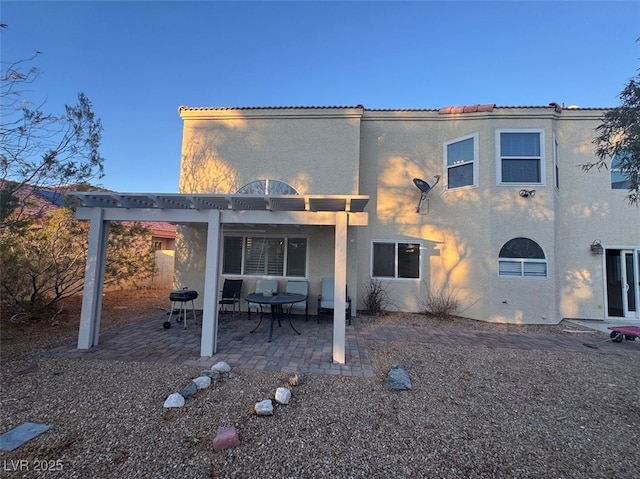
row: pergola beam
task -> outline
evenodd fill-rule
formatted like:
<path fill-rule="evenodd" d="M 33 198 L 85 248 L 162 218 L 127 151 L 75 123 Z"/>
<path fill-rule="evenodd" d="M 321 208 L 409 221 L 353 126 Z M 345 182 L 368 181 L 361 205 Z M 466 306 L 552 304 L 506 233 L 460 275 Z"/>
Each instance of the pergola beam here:
<path fill-rule="evenodd" d="M 320 195 L 269 197 L 257 195 L 202 195 L 134 194 L 75 192 L 68 195 L 76 199 L 76 218 L 91 221 L 87 264 L 80 325 L 78 339 L 78 349 L 88 349 L 98 344 L 109 221 L 157 221 L 181 224 L 206 224 L 208 233 L 206 252 L 206 263 L 203 300 L 203 316 L 201 342 L 201 356 L 212 356 L 217 350 L 218 310 L 217 306 L 220 265 L 220 249 L 223 224 L 269 225 L 276 228 L 280 225 L 307 226 L 335 226 L 334 295 L 335 301 L 333 329 L 333 361 L 344 365 L 346 358 L 346 307 L 347 231 L 349 226 L 368 226 L 368 213 L 363 211 L 368 201 L 368 196 L 336 195 Z"/>

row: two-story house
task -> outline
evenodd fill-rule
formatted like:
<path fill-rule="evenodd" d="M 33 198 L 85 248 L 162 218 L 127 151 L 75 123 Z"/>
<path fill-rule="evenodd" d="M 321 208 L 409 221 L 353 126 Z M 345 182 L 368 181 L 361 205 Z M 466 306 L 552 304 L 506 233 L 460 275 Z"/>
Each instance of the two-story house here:
<path fill-rule="evenodd" d="M 349 295 L 355 315 L 371 279 L 381 282 L 389 296 L 389 307 L 403 311 L 423 311 L 427 297 L 451 297 L 459 303 L 458 314 L 483 321 L 555 324 L 564 318 L 640 320 L 640 210 L 626 201 L 627 185 L 613 158 L 610 170 L 584 173 L 580 166 L 595 160 L 593 139 L 606 109 L 564 108 L 556 103 L 539 107 L 501 107 L 486 105 L 419 110 L 371 110 L 361 107 L 179 108 L 184 123 L 179 194 L 148 193 L 130 194 L 77 193 L 79 218 L 92 220 L 89 254 L 98 266 L 87 274 L 78 348 L 87 348 L 98 343 L 101 285 L 100 270 L 109 220 L 167 221 L 178 224 L 175 263 L 175 286 L 200 290 L 196 306 L 203 309 L 202 356 L 215 353 L 217 339 L 218 297 L 224 279 L 243 278 L 243 295 L 254 291 L 259 278 L 277 279 L 282 289 L 287 279 L 308 281 L 310 314 L 314 314 L 322 277 L 335 278 L 334 361 L 345 362 L 345 301 Z"/>
<path fill-rule="evenodd" d="M 347 286 L 356 305 L 362 297 L 365 283 L 372 278 L 379 279 L 390 295 L 390 307 L 406 311 L 421 311 L 426 295 L 452 296 L 460 303 L 460 315 L 481 320 L 517 323 L 557 323 L 563 318 L 611 319 L 616 318 L 640 318 L 640 211 L 625 200 L 626 184 L 616 170 L 584 173 L 579 165 L 593 161 L 595 129 L 600 123 L 604 109 L 566 108 L 553 104 L 542 107 L 501 107 L 482 105 L 425 110 L 368 110 L 361 106 L 340 108 L 179 108 L 184 125 L 180 188 L 183 193 L 335 194 L 368 195 L 368 226 L 348 229 Z M 248 292 L 258 277 L 308 279 L 312 296 L 317 295 L 321 277 L 333 275 L 333 230 L 315 225 L 254 225 L 249 223 L 224 226 L 221 277 L 244 277 Z M 179 259 L 191 257 L 204 247 L 196 228 L 187 228 L 175 264 L 188 284 L 202 284 L 204 264 L 192 267 Z M 298 264 L 290 272 L 283 261 L 294 256 Z M 432 188 L 425 194 L 414 181 L 417 177 Z M 254 259 L 257 243 L 266 254 Z"/>

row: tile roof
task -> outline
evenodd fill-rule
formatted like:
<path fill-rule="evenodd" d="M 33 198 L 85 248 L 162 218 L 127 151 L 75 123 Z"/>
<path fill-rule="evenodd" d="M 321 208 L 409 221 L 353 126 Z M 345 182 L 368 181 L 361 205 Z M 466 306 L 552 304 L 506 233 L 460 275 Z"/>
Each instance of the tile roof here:
<path fill-rule="evenodd" d="M 499 106 L 496 104 L 481 104 L 457 106 L 447 106 L 439 108 L 367 108 L 360 104 L 353 106 L 273 106 L 269 107 L 265 106 L 241 107 L 201 107 L 179 106 L 178 111 L 223 111 L 246 110 L 319 110 L 342 109 L 360 109 L 368 111 L 391 112 L 398 112 L 402 111 L 411 112 L 437 112 L 440 114 L 457 114 L 477 112 L 490 112 L 496 109 L 531 109 L 554 108 L 558 113 L 565 109 L 574 110 L 608 110 L 612 107 L 585 107 L 567 106 L 553 102 L 546 105 L 529 105 Z"/>
<path fill-rule="evenodd" d="M 490 104 L 480 105 L 476 104 L 471 106 L 449 106 L 441 108 L 439 111 L 440 114 L 457 114 L 479 112 L 491 112 L 497 106 L 494 104 Z"/>
<path fill-rule="evenodd" d="M 177 109 L 180 111 L 186 110 L 191 111 L 220 111 L 243 110 L 278 110 L 295 109 L 299 110 L 318 109 L 349 109 L 353 108 L 360 109 L 364 109 L 364 105 L 357 105 L 353 106 L 290 106 L 252 107 L 197 107 L 181 106 Z"/>

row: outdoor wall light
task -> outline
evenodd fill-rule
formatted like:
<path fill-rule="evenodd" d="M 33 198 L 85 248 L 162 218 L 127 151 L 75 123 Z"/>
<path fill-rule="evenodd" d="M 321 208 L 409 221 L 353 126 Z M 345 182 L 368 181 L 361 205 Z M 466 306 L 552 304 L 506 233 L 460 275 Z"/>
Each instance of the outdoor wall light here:
<path fill-rule="evenodd" d="M 530 190 L 522 189 L 519 191 L 519 195 L 524 198 L 536 196 L 535 195 L 536 190 Z"/>
<path fill-rule="evenodd" d="M 593 242 L 590 246 L 590 247 L 592 254 L 597 255 L 602 255 L 604 250 L 604 249 L 600 241 L 600 240 L 597 239 L 593 241 Z"/>

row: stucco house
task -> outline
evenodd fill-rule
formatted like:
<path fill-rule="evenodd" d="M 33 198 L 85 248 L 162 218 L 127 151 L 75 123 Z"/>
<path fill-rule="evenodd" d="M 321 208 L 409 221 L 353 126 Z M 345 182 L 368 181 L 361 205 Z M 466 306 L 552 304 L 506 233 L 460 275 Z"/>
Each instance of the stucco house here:
<path fill-rule="evenodd" d="M 347 261 L 347 288 L 356 305 L 362 298 L 364 284 L 371 278 L 378 278 L 391 296 L 391 306 L 403 311 L 419 311 L 427 294 L 453 295 L 459 301 L 461 315 L 480 320 L 519 323 L 557 323 L 563 318 L 609 319 L 622 317 L 640 319 L 639 300 L 640 210 L 625 201 L 626 186 L 616 171 L 583 173 L 579 165 L 595 160 L 593 139 L 604 109 L 566 109 L 554 104 L 542 107 L 501 107 L 482 105 L 425 110 L 368 110 L 361 106 L 341 108 L 179 108 L 184 125 L 180 189 L 187 193 L 235 193 L 239 192 L 368 195 L 368 226 L 349 230 Z M 333 232 L 319 226 L 257 227 L 247 223 L 223 228 L 224 240 L 222 277 L 244 277 L 249 291 L 257 277 L 308 279 L 312 297 L 317 296 L 321 278 L 333 274 Z M 291 255 L 291 249 L 304 244 L 305 252 L 294 275 L 282 268 L 282 257 L 264 260 L 262 265 L 249 265 L 247 256 L 258 240 L 267 248 L 272 241 L 285 244 L 279 255 Z M 196 231 L 186 231 L 177 252 L 176 267 L 188 285 L 202 285 L 203 267 L 191 267 L 182 260 L 203 248 Z M 422 192 L 412 181 L 420 177 L 433 187 L 420 202 Z"/>
<path fill-rule="evenodd" d="M 179 195 L 131 195 L 110 203 L 96 197 L 82 199 L 86 218 L 100 218 L 95 209 L 109 207 L 145 208 L 153 213 L 150 217 L 179 223 L 175 259 L 175 284 L 206 292 L 197 299 L 204 312 L 202 355 L 215 349 L 217 292 L 225 278 L 243 278 L 243 293 L 253 292 L 258 278 L 278 279 L 282 288 L 289 279 L 307 279 L 310 291 L 310 314 L 314 314 L 322 277 L 336 277 L 335 342 L 344 345 L 344 314 L 339 307 L 349 294 L 355 315 L 371 278 L 381 281 L 390 297 L 390 307 L 404 311 L 422 311 L 427 295 L 450 295 L 460 303 L 458 314 L 483 321 L 557 324 L 563 317 L 599 320 L 640 319 L 640 210 L 625 199 L 627 185 L 613 164 L 611 170 L 585 173 L 579 165 L 595 160 L 593 139 L 605 109 L 564 107 L 554 103 L 547 106 L 501 107 L 492 104 L 415 110 L 372 110 L 362 107 L 178 108 L 184 124 Z M 334 358 L 340 362 L 341 352 L 334 347 Z"/>

